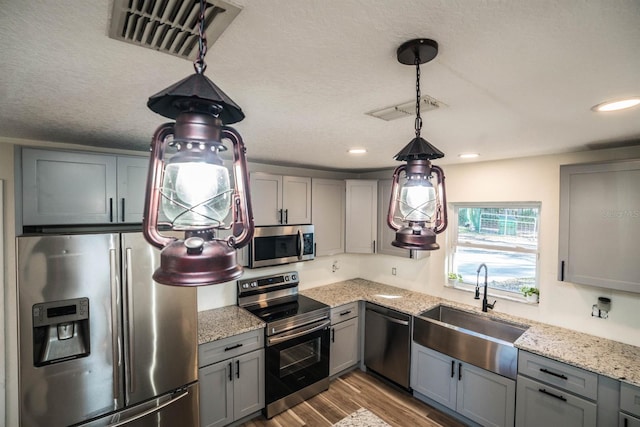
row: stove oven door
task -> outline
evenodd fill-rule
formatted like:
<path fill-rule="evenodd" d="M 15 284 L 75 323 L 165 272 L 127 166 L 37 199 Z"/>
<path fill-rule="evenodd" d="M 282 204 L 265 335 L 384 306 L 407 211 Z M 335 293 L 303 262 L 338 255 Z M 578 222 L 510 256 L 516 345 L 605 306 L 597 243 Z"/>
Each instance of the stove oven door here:
<path fill-rule="evenodd" d="M 271 403 L 297 392 L 321 380 L 328 378 L 329 374 L 329 353 L 330 321 L 329 319 L 307 325 L 276 335 L 267 338 L 266 355 L 266 391 L 265 395 L 267 404 Z"/>

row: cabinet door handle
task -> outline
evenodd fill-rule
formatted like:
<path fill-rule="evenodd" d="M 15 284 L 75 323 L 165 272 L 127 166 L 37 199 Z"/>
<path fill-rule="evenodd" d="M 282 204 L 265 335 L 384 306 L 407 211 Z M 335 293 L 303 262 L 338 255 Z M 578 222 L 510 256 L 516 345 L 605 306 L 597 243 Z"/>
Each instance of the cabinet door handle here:
<path fill-rule="evenodd" d="M 460 381 L 462 378 L 462 363 L 458 363 L 458 380 Z"/>
<path fill-rule="evenodd" d="M 451 378 L 453 378 L 455 374 L 455 362 L 453 359 L 451 362 Z"/>
<path fill-rule="evenodd" d="M 560 378 L 566 380 L 568 379 L 568 377 L 562 374 L 560 374 L 550 371 L 545 368 L 540 368 L 539 370 L 544 373 Z"/>
<path fill-rule="evenodd" d="M 560 281 L 564 281 L 565 273 L 565 260 L 561 261 L 561 262 Z"/>
<path fill-rule="evenodd" d="M 376 242 L 377 241 L 373 240 L 373 252 L 375 255 L 376 251 Z"/>
<path fill-rule="evenodd" d="M 113 222 L 113 198 L 109 198 L 109 222 Z"/>
<path fill-rule="evenodd" d="M 567 401 L 567 399 L 560 395 L 557 395 L 553 393 L 549 392 L 545 389 L 539 389 L 539 392 L 555 398 L 565 402 Z"/>
<path fill-rule="evenodd" d="M 240 376 L 240 364 L 239 360 L 236 360 L 236 376 L 239 380 Z"/>
<path fill-rule="evenodd" d="M 233 366 L 231 362 L 230 361 L 228 365 L 229 371 L 229 381 L 233 381 Z"/>
<path fill-rule="evenodd" d="M 624 419 L 624 423 L 623 427 L 628 427 L 628 419 L 625 415 Z"/>
<path fill-rule="evenodd" d="M 283 209 L 279 209 L 278 211 L 279 219 L 279 223 L 282 224 L 283 224 Z"/>
<path fill-rule="evenodd" d="M 288 224 L 288 209 L 285 209 L 284 212 L 285 212 L 285 216 L 284 223 L 287 224 Z"/>
<path fill-rule="evenodd" d="M 228 351 L 242 347 L 243 345 L 242 343 L 238 343 L 238 344 L 228 347 L 225 347 L 224 352 Z"/>
<path fill-rule="evenodd" d="M 332 328 L 332 337 L 331 339 L 334 344 L 335 342 L 335 328 Z"/>
<path fill-rule="evenodd" d="M 122 218 L 122 222 L 125 222 L 125 198 L 122 198 L 121 201 L 121 208 Z"/>

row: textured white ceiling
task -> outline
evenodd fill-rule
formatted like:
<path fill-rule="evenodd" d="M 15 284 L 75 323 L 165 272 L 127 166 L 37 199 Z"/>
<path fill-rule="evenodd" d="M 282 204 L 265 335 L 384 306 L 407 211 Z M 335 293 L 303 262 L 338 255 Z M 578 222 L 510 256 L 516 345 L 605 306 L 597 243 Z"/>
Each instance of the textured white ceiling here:
<path fill-rule="evenodd" d="M 640 107 L 618 113 L 596 114 L 589 109 L 602 100 L 640 94 L 640 0 L 236 0 L 243 10 L 207 54 L 207 75 L 243 109 L 247 119 L 235 125 L 245 139 L 250 161 L 352 170 L 394 167 L 393 155 L 414 137 L 412 117 L 386 122 L 364 114 L 371 110 L 409 101 L 415 96 L 415 68 L 399 64 L 394 56 L 398 46 L 411 38 L 433 38 L 440 44 L 439 55 L 422 67 L 422 92 L 444 102 L 448 107 L 424 114 L 423 136 L 447 155 L 438 164 L 459 162 L 458 153 L 479 151 L 481 161 L 580 150 L 595 144 L 605 146 L 640 140 Z M 112 4 L 109 0 L 2 0 L 0 10 L 0 136 L 146 151 L 155 128 L 167 120 L 146 108 L 147 98 L 193 72 L 190 61 L 111 39 L 107 35 Z M 366 147 L 368 154 L 356 157 L 347 154 L 348 147 Z"/>

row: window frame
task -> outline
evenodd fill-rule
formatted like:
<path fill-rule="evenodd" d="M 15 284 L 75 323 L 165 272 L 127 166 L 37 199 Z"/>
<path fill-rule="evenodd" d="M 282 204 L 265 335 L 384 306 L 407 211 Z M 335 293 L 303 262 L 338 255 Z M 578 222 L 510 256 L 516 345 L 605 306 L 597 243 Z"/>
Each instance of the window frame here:
<path fill-rule="evenodd" d="M 535 276 L 533 286 L 539 289 L 540 271 L 540 243 L 541 229 L 542 203 L 539 201 L 534 201 L 518 202 L 508 201 L 506 202 L 448 202 L 451 221 L 450 219 L 448 226 L 449 230 L 447 233 L 447 256 L 446 260 L 447 274 L 453 272 L 454 258 L 458 247 L 495 250 L 509 252 L 531 254 L 535 254 Z M 459 208 L 489 208 L 512 209 L 538 209 L 536 237 L 537 243 L 535 250 L 531 250 L 518 246 L 504 246 L 473 244 L 458 244 L 459 218 Z M 509 291 L 488 287 L 487 293 L 493 297 L 512 300 L 522 302 L 527 302 L 526 298 L 519 292 Z M 451 284 L 445 280 L 445 286 L 451 288 L 471 292 L 475 292 L 475 284 L 470 281 L 466 282 Z M 492 274 L 489 270 L 489 276 Z"/>

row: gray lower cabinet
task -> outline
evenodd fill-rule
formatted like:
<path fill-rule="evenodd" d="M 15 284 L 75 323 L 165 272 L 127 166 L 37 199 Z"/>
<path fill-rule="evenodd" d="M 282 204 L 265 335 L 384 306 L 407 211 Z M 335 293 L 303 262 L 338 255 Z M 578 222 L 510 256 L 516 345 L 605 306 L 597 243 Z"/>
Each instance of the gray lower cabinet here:
<path fill-rule="evenodd" d="M 332 322 L 330 352 L 330 376 L 334 376 L 343 371 L 356 365 L 360 361 L 359 352 L 359 342 L 360 342 L 358 309 L 359 307 L 358 302 L 354 302 L 331 309 L 331 318 Z"/>
<path fill-rule="evenodd" d="M 515 381 L 466 363 L 413 342 L 412 347 L 411 385 L 417 398 L 429 402 L 425 397 L 439 403 L 471 420 L 484 426 L 513 426 L 514 420 L 516 386 Z"/>
<path fill-rule="evenodd" d="M 633 416 L 620 412 L 619 419 L 619 427 L 640 427 L 640 418 L 637 418 Z"/>
<path fill-rule="evenodd" d="M 640 388 L 623 382 L 620 387 L 620 404 L 619 423 L 619 427 L 640 427 Z"/>
<path fill-rule="evenodd" d="M 598 378 L 597 374 L 553 360 L 520 350 L 518 362 L 516 419 L 516 427 L 552 426 L 573 427 L 597 427 L 597 412 Z"/>
<path fill-rule="evenodd" d="M 215 342 L 204 344 L 199 347 L 200 418 L 202 427 L 217 427 L 224 426 L 261 410 L 265 406 L 264 385 L 264 355 L 262 330 L 239 335 Z"/>

